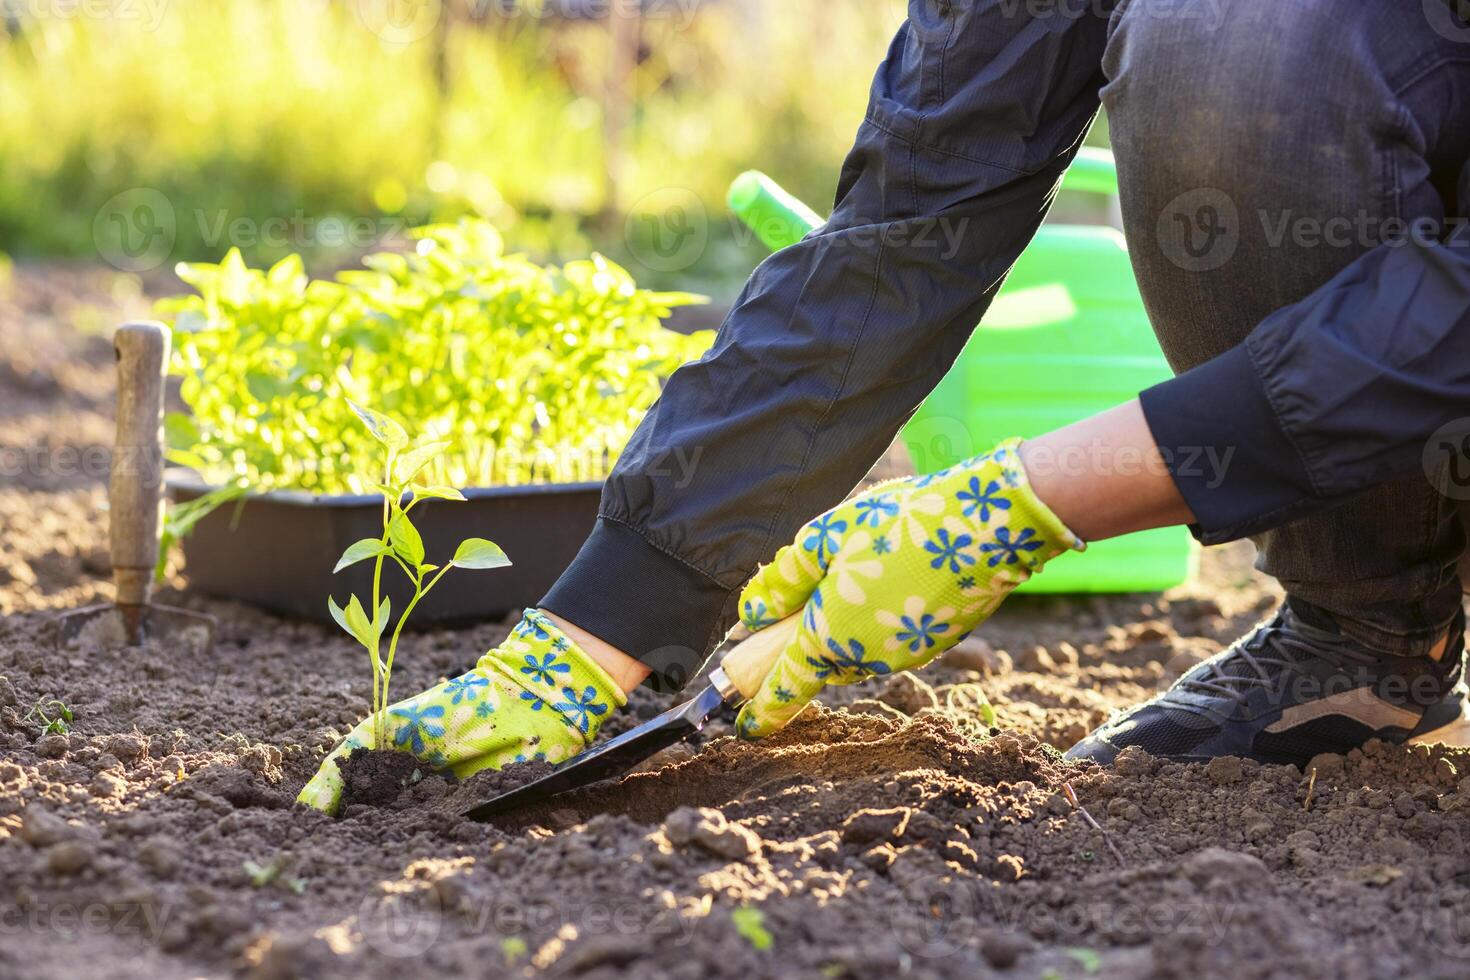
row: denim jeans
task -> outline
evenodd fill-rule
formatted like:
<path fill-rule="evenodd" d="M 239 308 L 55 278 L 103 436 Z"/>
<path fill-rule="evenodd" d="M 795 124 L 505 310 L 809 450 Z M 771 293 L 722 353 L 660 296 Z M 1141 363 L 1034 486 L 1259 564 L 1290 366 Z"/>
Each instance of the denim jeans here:
<path fill-rule="evenodd" d="M 1443 215 L 1465 157 L 1466 73 L 1470 41 L 1428 21 L 1423 0 L 915 0 L 874 81 L 868 112 L 841 173 L 832 218 L 805 240 L 770 257 L 753 275 L 706 356 L 674 373 L 605 486 L 599 522 L 577 559 L 541 604 L 648 664 L 656 688 L 673 690 L 690 678 L 734 621 L 739 588 L 807 520 L 839 502 L 862 477 L 955 359 L 1039 224 L 1104 95 L 1112 108 L 1129 236 L 1151 315 L 1173 364 L 1185 368 L 1236 344 L 1278 307 L 1312 310 L 1315 291 L 1372 246 L 1315 247 L 1276 235 L 1279 219 Z M 1452 565 L 1461 543 L 1446 506 L 1428 494 L 1422 477 L 1343 504 L 1339 512 L 1262 537 L 1263 568 L 1374 644 L 1409 653 L 1427 647 L 1459 598 Z M 1420 319 L 1447 323 L 1470 310 L 1469 294 L 1460 300 L 1436 295 Z M 1350 301 L 1372 307 L 1373 283 L 1357 285 Z"/>
<path fill-rule="evenodd" d="M 1308 297 L 1359 258 L 1417 228 L 1457 229 L 1445 218 L 1468 208 L 1455 187 L 1470 154 L 1470 38 L 1445 37 L 1426 16 L 1422 0 L 1244 0 L 1186 5 L 1170 0 L 1129 0 L 1116 12 L 1104 66 L 1109 81 L 1101 94 L 1111 125 L 1130 252 L 1157 337 L 1176 370 L 1191 368 L 1238 345 L 1268 314 Z M 1456 564 L 1464 544 L 1453 501 L 1439 494 L 1420 471 L 1374 487 L 1329 510 L 1256 536 L 1259 569 L 1277 578 L 1289 593 L 1328 612 L 1343 630 L 1388 653 L 1419 654 L 1439 640 L 1462 600 Z"/>

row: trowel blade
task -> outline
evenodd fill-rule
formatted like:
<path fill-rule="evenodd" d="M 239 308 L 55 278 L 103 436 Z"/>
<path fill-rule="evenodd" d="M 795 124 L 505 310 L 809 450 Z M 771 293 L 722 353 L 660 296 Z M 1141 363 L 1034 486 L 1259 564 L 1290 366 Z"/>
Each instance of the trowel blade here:
<path fill-rule="evenodd" d="M 656 718 L 562 765 L 544 777 L 506 792 L 468 811 L 465 817 L 482 822 L 511 808 L 535 802 L 612 777 L 622 775 L 656 753 L 697 733 L 725 703 L 715 686 L 709 686 L 693 699 L 668 711 Z"/>

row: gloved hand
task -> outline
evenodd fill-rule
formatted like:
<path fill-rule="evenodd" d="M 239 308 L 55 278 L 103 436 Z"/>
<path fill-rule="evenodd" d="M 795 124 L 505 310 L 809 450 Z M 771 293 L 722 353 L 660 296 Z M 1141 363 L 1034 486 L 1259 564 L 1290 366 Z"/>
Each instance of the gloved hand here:
<path fill-rule="evenodd" d="M 585 750 L 612 710 L 627 703 L 624 693 L 605 672 L 539 611 L 530 610 L 502 645 L 484 655 L 472 671 L 388 708 L 389 746 L 410 753 L 436 769 L 448 769 L 461 779 L 485 769 L 534 759 L 558 763 Z M 366 719 L 335 748 L 297 798 L 299 802 L 331 814 L 340 805 L 344 784 L 336 760 L 358 748 L 373 746 L 373 719 Z"/>
<path fill-rule="evenodd" d="M 745 627 L 759 631 L 801 610 L 802 625 L 755 697 L 741 710 L 736 730 L 744 738 L 762 738 L 784 727 L 827 685 L 844 685 L 919 667 L 955 645 L 992 614 L 1008 594 L 1056 555 L 1086 546 L 1032 493 L 1017 452 L 1021 440 L 1010 440 L 986 454 L 934 474 L 888 482 L 850 500 L 810 522 L 746 587 L 739 602 Z"/>

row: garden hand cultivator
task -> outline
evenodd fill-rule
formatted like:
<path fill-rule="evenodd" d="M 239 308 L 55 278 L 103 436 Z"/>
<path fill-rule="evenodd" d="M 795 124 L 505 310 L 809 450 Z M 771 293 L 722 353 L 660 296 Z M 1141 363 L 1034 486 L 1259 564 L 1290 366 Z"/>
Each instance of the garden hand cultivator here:
<path fill-rule="evenodd" d="M 110 547 L 116 602 L 89 607 L 66 614 L 59 623 L 59 641 L 65 646 L 88 632 L 112 638 L 120 635 L 125 645 L 140 646 L 145 636 L 155 638 L 176 637 L 203 651 L 211 645 L 216 624 L 212 616 L 150 603 L 149 598 L 158 560 L 163 503 L 163 400 L 170 340 L 169 329 L 157 322 L 123 324 L 115 333 L 114 344 L 118 368 L 115 442 L 110 475 Z"/>

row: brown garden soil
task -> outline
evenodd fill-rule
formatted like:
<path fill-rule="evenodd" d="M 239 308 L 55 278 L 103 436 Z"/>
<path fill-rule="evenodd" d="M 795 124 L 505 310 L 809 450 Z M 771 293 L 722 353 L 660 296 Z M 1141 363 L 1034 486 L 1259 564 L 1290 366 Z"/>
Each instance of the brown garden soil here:
<path fill-rule="evenodd" d="M 130 650 L 94 640 L 60 651 L 51 642 L 54 615 L 109 595 L 101 473 L 58 465 L 59 451 L 107 444 L 111 355 L 105 338 L 76 324 L 117 318 L 132 296 L 95 272 L 23 269 L 0 305 L 0 444 L 7 452 L 0 508 L 0 977 L 401 978 L 423 976 L 847 977 L 1462 976 L 1470 971 L 1470 755 L 1453 750 L 1378 746 L 1320 762 L 1315 774 L 1233 760 L 1186 766 L 1126 753 L 1113 771 L 1062 763 L 1059 753 L 1113 710 L 1144 698 L 1251 626 L 1277 599 L 1250 567 L 1248 546 L 1209 552 L 1200 582 L 1164 596 L 1015 600 L 974 639 L 922 674 L 845 692 L 759 747 L 731 740 L 726 718 L 696 747 L 671 749 L 625 780 L 552 801 L 489 826 L 457 815 L 494 788 L 485 774 L 457 785 L 431 774 L 335 820 L 295 806 L 291 800 L 333 744 L 368 711 L 370 684 L 361 655 L 340 635 L 189 593 L 186 574 L 175 574 L 162 598 L 220 618 L 212 653 L 157 642 Z M 399 658 L 396 690 L 412 691 L 459 672 L 506 634 L 505 624 L 413 635 Z M 29 707 L 60 698 L 75 714 L 70 734 L 43 734 Z M 663 701 L 642 692 L 605 730 L 621 730 L 660 711 Z M 998 732 L 981 721 L 980 691 L 997 704 Z"/>

